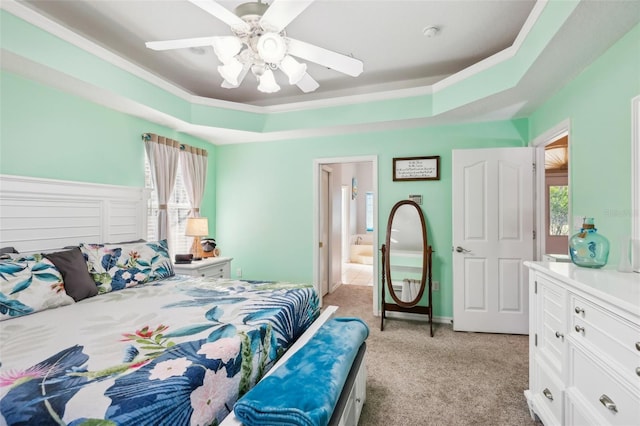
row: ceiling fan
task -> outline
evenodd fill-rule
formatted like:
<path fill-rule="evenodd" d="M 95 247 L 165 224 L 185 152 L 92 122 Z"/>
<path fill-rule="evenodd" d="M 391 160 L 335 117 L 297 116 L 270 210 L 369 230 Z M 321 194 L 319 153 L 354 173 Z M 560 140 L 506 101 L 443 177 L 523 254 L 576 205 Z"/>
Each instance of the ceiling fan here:
<path fill-rule="evenodd" d="M 279 69 L 287 76 L 290 84 L 296 85 L 305 93 L 315 91 L 320 85 L 307 72 L 307 65 L 297 61 L 294 57 L 316 63 L 345 74 L 355 77 L 363 72 L 363 64 L 360 60 L 291 38 L 286 35 L 285 27 L 311 4 L 314 0 L 273 0 L 271 6 L 259 1 L 240 4 L 233 13 L 213 0 L 187 0 L 230 26 L 233 36 L 217 36 L 161 41 L 146 42 L 146 47 L 158 51 L 185 48 L 212 46 L 216 55 L 222 64 L 218 67 L 218 71 L 223 78 L 222 88 L 238 88 L 249 71 L 258 79 L 258 91 L 272 93 L 280 90 L 273 72 Z"/>

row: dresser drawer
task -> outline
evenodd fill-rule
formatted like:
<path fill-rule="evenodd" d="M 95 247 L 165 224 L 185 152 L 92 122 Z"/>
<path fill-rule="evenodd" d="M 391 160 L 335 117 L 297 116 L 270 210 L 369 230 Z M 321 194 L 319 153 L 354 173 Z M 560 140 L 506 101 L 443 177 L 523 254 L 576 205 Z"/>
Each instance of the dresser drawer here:
<path fill-rule="evenodd" d="M 572 426 L 603 426 L 607 424 L 597 413 L 594 414 L 592 410 L 588 407 L 584 407 L 581 403 L 577 401 L 571 388 L 567 392 L 567 399 L 565 407 L 567 425 Z"/>
<path fill-rule="evenodd" d="M 596 412 L 610 424 L 624 426 L 639 424 L 640 416 L 640 392 L 631 390 L 628 384 L 624 384 L 617 376 L 608 371 L 600 365 L 601 360 L 588 354 L 576 346 L 569 344 L 569 362 L 570 366 L 568 388 L 577 393 L 588 405 L 590 409 Z"/>
<path fill-rule="evenodd" d="M 561 381 L 544 361 L 537 356 L 534 368 L 534 380 L 535 386 L 532 390 L 536 408 L 545 425 L 562 424 L 564 399 L 563 390 L 563 385 Z"/>
<path fill-rule="evenodd" d="M 567 426 L 605 426 L 610 424 L 589 406 L 585 401 L 582 395 L 575 391 L 575 388 L 569 388 L 565 394 L 565 420 Z"/>
<path fill-rule="evenodd" d="M 566 296 L 567 292 L 560 285 L 545 277 L 539 276 L 536 279 L 538 304 L 537 313 L 538 318 L 537 343 L 538 352 L 546 358 L 545 360 L 553 367 L 558 375 L 562 375 L 562 365 L 565 348 L 565 340 L 567 316 L 566 309 Z"/>
<path fill-rule="evenodd" d="M 622 371 L 623 376 L 632 383 L 636 383 L 640 390 L 640 378 L 636 369 L 640 367 L 640 327 L 579 296 L 570 294 L 571 319 L 569 331 L 573 338 L 585 345 L 595 348 L 605 354 L 607 359 L 616 364 L 614 367 Z"/>

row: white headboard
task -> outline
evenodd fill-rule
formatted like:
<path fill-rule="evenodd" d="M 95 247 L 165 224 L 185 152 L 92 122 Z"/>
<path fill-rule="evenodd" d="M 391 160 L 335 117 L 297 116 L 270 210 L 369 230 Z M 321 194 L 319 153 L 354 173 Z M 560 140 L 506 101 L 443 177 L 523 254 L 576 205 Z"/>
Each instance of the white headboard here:
<path fill-rule="evenodd" d="M 22 253 L 41 251 L 48 251 L 85 242 L 118 242 L 146 238 L 148 189 L 137 187 L 128 187 L 7 175 L 0 175 L 0 247 L 12 246 Z"/>

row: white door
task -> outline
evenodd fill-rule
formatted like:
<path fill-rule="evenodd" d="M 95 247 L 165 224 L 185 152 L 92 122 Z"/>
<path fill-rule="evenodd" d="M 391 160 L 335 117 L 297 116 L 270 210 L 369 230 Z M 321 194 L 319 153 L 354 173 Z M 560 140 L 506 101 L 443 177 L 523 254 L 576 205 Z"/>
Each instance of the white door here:
<path fill-rule="evenodd" d="M 454 150 L 452 159 L 453 239 L 453 329 L 459 331 L 528 334 L 528 273 L 522 261 L 533 260 L 534 252 L 533 232 L 534 228 L 534 148 L 491 148 L 489 149 Z"/>
<path fill-rule="evenodd" d="M 331 169 L 324 165 L 322 168 L 320 190 L 320 207 L 319 212 L 320 216 L 319 227 L 319 259 L 320 287 L 322 295 L 326 295 L 329 291 L 329 278 L 331 275 L 330 260 L 331 260 L 329 251 L 330 243 L 330 236 L 331 200 L 330 195 Z"/>

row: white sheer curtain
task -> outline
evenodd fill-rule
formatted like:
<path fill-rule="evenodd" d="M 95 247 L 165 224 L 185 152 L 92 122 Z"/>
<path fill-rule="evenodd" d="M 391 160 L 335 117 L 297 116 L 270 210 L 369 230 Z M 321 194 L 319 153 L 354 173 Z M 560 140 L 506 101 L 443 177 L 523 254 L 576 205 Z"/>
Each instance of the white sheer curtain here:
<path fill-rule="evenodd" d="M 148 133 L 143 135 L 145 145 L 145 149 L 149 160 L 153 184 L 158 196 L 158 239 L 161 240 L 166 238 L 170 248 L 172 245 L 170 239 L 168 215 L 167 210 L 167 204 L 173 190 L 175 182 L 180 152 L 180 143 L 174 140 L 153 134 Z"/>
<path fill-rule="evenodd" d="M 204 149 L 183 145 L 183 149 L 180 153 L 181 163 L 184 183 L 191 205 L 191 217 L 200 217 L 200 209 L 205 187 L 207 168 L 207 160 L 208 152 Z"/>

